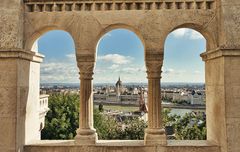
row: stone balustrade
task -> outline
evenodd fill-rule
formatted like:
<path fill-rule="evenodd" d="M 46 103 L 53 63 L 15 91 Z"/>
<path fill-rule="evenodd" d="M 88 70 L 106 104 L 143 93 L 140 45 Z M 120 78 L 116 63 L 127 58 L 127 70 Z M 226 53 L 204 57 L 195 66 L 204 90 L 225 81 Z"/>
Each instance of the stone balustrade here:
<path fill-rule="evenodd" d="M 40 95 L 39 102 L 40 107 L 39 105 L 39 111 L 45 111 L 43 112 L 48 111 L 49 107 L 48 109 L 48 99 L 49 95 Z"/>
<path fill-rule="evenodd" d="M 48 111 L 49 111 L 48 104 L 48 99 L 49 95 L 48 95 L 42 94 L 44 95 L 40 95 L 39 100 L 39 118 L 40 126 L 39 131 L 41 131 L 44 127 L 45 125 L 45 117 Z M 39 133 L 39 140 L 40 138 L 40 132 Z"/>
<path fill-rule="evenodd" d="M 25 0 L 25 11 L 28 12 L 62 12 L 77 11 L 75 12 L 82 11 L 110 11 L 131 10 L 194 10 L 192 9 L 199 10 L 212 10 L 216 8 L 215 0 L 186 0 L 188 1 L 182 0 L 175 0 L 161 1 L 157 0 L 153 1 L 132 1 L 134 0 L 128 1 L 87 1 L 73 0 L 71 1 L 67 0 L 63 1 L 51 0 L 41 1 L 43 0 Z"/>

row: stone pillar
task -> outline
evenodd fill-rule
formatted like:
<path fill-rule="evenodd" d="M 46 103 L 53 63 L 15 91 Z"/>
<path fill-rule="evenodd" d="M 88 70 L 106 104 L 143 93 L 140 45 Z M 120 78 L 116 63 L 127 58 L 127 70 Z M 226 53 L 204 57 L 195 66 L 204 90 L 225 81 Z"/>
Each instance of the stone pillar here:
<path fill-rule="evenodd" d="M 39 55 L 39 54 L 21 50 L 22 49 L 17 49 L 13 50 L 0 50 L 0 71 L 1 69 L 0 78 L 0 127 L 1 125 L 0 134 L 0 152 L 23 152 L 23 146 L 32 142 L 32 141 L 39 140 L 39 112 L 38 114 L 39 88 L 40 62 L 42 62 L 43 56 Z"/>
<path fill-rule="evenodd" d="M 93 127 L 93 79 L 93 75 L 94 63 L 95 65 L 94 59 L 89 61 L 86 57 L 79 57 L 78 55 L 78 65 L 80 72 L 80 111 L 79 124 L 79 128 L 77 131 L 77 135 L 75 138 L 75 142 L 76 144 L 85 145 L 90 145 L 95 144 L 97 140 L 97 136 L 96 131 Z"/>
<path fill-rule="evenodd" d="M 166 138 L 165 131 L 162 127 L 161 107 L 161 89 L 160 85 L 161 73 L 162 64 L 163 62 L 161 58 L 159 59 L 146 61 L 147 74 L 148 82 L 148 127 L 145 131 L 145 144 L 148 145 L 165 145 L 166 143 Z"/>
<path fill-rule="evenodd" d="M 203 60 L 205 61 L 206 69 L 206 102 L 207 124 L 207 140 L 216 143 L 220 146 L 222 152 L 239 152 L 240 150 L 239 143 L 240 145 L 240 112 L 239 114 L 240 103 L 240 49 L 235 49 L 217 48 L 216 50 L 208 51 L 202 54 Z"/>

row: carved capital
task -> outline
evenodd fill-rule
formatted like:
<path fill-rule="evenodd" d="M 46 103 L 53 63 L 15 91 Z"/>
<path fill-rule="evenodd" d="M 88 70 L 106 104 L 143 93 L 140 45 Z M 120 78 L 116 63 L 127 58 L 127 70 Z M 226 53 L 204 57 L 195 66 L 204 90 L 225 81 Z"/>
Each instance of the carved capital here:
<path fill-rule="evenodd" d="M 93 72 L 95 64 L 95 55 L 91 54 L 79 54 L 75 55 L 77 56 L 77 64 L 80 71 L 80 79 L 88 79 L 92 80 L 93 78 L 93 74 L 94 74 Z"/>
<path fill-rule="evenodd" d="M 146 64 L 148 79 L 159 79 L 161 78 L 162 68 L 162 61 L 147 61 Z"/>
<path fill-rule="evenodd" d="M 80 79 L 88 79 L 92 80 L 93 78 L 94 62 L 78 62 L 78 67 L 80 71 L 79 73 L 80 75 Z"/>
<path fill-rule="evenodd" d="M 155 50 L 149 50 L 149 48 L 146 52 L 145 57 L 146 66 L 147 70 L 148 78 L 157 79 L 157 78 L 161 78 L 161 72 L 162 72 L 161 70 L 163 62 L 163 53 Z"/>

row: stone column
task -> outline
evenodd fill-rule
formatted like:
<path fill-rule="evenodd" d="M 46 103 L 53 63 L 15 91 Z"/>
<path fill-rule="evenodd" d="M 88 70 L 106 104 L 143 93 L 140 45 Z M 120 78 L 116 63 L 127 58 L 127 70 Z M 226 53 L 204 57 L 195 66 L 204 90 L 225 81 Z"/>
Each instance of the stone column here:
<path fill-rule="evenodd" d="M 145 131 L 145 144 L 148 145 L 165 145 L 166 143 L 166 138 L 165 131 L 162 127 L 161 107 L 161 88 L 160 84 L 162 63 L 163 63 L 162 59 L 158 59 L 160 60 L 152 60 L 146 61 L 147 74 L 148 82 L 148 127 Z"/>
<path fill-rule="evenodd" d="M 240 115 L 239 111 L 240 107 L 240 61 L 240 49 L 232 48 L 221 48 L 221 47 L 214 50 L 210 50 L 206 52 L 201 55 L 205 62 L 206 72 L 206 104 L 207 126 L 207 140 L 217 144 L 220 148 L 222 152 L 239 152 L 240 150 Z"/>
<path fill-rule="evenodd" d="M 80 111 L 79 124 L 79 128 L 77 131 L 77 135 L 75 138 L 75 142 L 76 144 L 85 145 L 90 145 L 95 144 L 97 140 L 97 136 L 96 131 L 93 127 L 93 84 L 92 82 L 93 78 L 94 60 L 87 61 L 85 57 L 78 57 L 78 65 L 80 72 Z"/>

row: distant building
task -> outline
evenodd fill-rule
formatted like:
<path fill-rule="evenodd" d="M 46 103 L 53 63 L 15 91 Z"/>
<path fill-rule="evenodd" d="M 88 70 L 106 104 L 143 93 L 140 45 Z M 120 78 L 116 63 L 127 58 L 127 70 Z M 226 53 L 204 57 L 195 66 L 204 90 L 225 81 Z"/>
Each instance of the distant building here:
<path fill-rule="evenodd" d="M 137 88 L 132 88 L 128 89 L 124 87 L 123 88 L 123 84 L 120 78 L 119 76 L 119 78 L 115 85 L 115 87 L 113 90 L 112 88 L 108 86 L 100 89 L 101 90 L 95 90 L 95 92 L 93 96 L 94 100 L 94 103 L 102 103 L 109 104 L 126 105 L 130 105 L 139 106 L 140 90 Z M 145 98 L 147 98 L 146 95 L 146 91 L 145 93 L 143 89 L 143 95 L 141 95 Z M 145 101 L 147 101 L 146 99 Z"/>
<path fill-rule="evenodd" d="M 176 90 L 178 91 L 170 90 L 162 90 L 162 95 L 163 99 L 169 99 L 173 101 L 185 101 L 191 104 L 192 105 L 204 105 L 205 103 L 205 91 L 203 90 Z"/>
<path fill-rule="evenodd" d="M 116 83 L 116 93 L 117 97 L 121 97 L 120 96 L 123 92 L 123 87 L 121 79 L 120 81 L 120 76 L 119 79 Z"/>
<path fill-rule="evenodd" d="M 48 104 L 48 99 L 49 95 L 43 94 L 41 94 L 39 98 L 39 108 L 38 113 L 39 111 L 39 139 L 41 139 L 41 131 L 45 126 L 45 117 L 48 111 L 49 111 Z"/>

